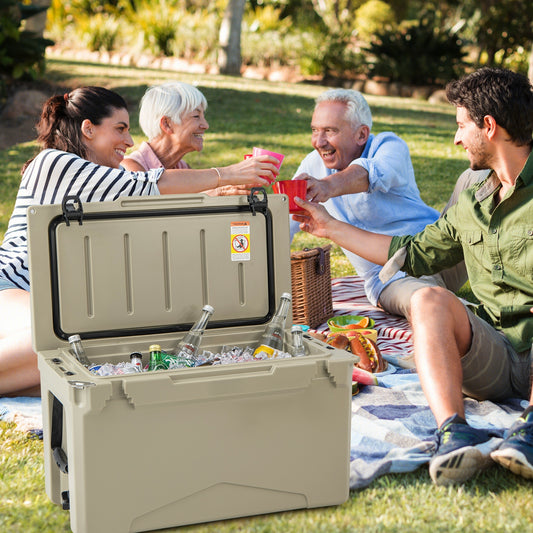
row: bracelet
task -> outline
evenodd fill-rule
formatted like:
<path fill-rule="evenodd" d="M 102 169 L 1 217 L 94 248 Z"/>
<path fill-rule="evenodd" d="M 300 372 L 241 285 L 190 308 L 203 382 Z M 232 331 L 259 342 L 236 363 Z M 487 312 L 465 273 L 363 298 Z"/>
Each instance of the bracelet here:
<path fill-rule="evenodd" d="M 218 168 L 214 167 L 211 167 L 211 169 L 216 171 L 218 179 L 217 180 L 217 184 L 215 188 L 218 188 L 220 185 L 221 178 L 221 174 Z"/>

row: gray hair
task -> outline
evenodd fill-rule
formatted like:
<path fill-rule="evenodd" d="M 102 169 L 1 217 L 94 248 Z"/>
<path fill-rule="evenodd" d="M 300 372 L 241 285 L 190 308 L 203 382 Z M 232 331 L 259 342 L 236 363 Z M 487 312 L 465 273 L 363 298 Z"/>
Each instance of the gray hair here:
<path fill-rule="evenodd" d="M 189 84 L 181 82 L 167 82 L 160 85 L 153 86 L 147 89 L 140 102 L 139 121 L 140 127 L 148 138 L 149 141 L 161 134 L 160 119 L 164 116 L 168 117 L 177 124 L 181 124 L 181 120 L 184 115 L 200 107 L 204 112 L 207 108 L 207 101 L 204 95 L 195 87 Z"/>
<path fill-rule="evenodd" d="M 316 98 L 316 106 L 323 102 L 327 102 L 331 101 L 344 103 L 347 107 L 346 118 L 354 127 L 362 124 L 368 126 L 371 131 L 372 125 L 372 115 L 368 104 L 364 97 L 360 92 L 350 89 L 345 89 L 337 88 L 328 90 L 323 93 Z"/>

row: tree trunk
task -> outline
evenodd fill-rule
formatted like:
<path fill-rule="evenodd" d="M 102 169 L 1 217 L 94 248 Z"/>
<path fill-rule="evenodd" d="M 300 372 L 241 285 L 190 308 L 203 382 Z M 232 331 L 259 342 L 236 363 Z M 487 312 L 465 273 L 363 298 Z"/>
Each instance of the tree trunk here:
<path fill-rule="evenodd" d="M 245 4 L 246 0 L 229 0 L 223 17 L 219 34 L 219 41 L 218 64 L 221 73 L 231 75 L 240 75 L 241 63 L 241 27 Z"/>

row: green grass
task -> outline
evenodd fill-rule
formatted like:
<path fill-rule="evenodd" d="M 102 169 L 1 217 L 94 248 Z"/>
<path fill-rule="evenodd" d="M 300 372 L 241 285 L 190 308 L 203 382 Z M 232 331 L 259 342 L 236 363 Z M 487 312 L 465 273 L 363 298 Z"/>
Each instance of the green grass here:
<path fill-rule="evenodd" d="M 240 532 L 274 533 L 327 532 L 409 532 L 426 533 L 449 532 L 533 532 L 533 493 L 530 483 L 496 467 L 461 487 L 443 488 L 432 485 L 426 467 L 413 473 L 381 477 L 365 490 L 352 492 L 348 501 L 339 507 L 282 513 L 183 528 L 179 531 L 219 533 Z M 207 116 L 210 126 L 202 153 L 189 154 L 186 159 L 195 168 L 235 163 L 256 144 L 286 154 L 281 177 L 291 177 L 301 160 L 310 150 L 310 122 L 314 98 L 326 88 L 317 85 L 272 83 L 219 76 L 201 76 L 153 70 L 106 66 L 55 60 L 49 63 L 48 78 L 66 87 L 90 84 L 104 85 L 119 91 L 130 103 L 132 130 L 136 143 L 143 139 L 137 120 L 137 104 L 147 85 L 170 79 L 177 79 L 198 84 L 210 103 Z M 400 134 L 409 145 L 422 198 L 437 209 L 444 207 L 458 174 L 468 166 L 463 150 L 453 146 L 455 123 L 453 107 L 414 100 L 368 96 L 375 122 L 374 132 L 392 130 Z M 44 492 L 43 443 L 14 430 L 13 424 L 0 422 L 0 530 L 12 533 L 55 533 L 69 530 L 69 514 L 50 502 Z M 28 143 L 0 152 L 0 164 L 3 170 L 0 180 L 0 237 L 6 229 L 20 178 L 20 167 L 34 152 L 34 145 Z M 335 277 L 350 274 L 354 271 L 336 246 L 332 254 L 332 273 Z M 299 235 L 292 248 L 312 247 L 325 242 L 305 235 Z"/>

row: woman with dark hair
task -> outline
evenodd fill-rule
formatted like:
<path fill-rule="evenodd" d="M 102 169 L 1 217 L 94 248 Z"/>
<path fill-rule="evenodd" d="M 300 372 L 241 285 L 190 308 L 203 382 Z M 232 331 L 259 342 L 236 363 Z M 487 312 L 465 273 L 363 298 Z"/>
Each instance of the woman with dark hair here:
<path fill-rule="evenodd" d="M 37 156 L 24 165 L 22 177 L 13 212 L 0 249 L 0 395 L 13 394 L 39 394 L 39 375 L 36 355 L 32 348 L 31 332 L 26 210 L 30 205 L 59 204 L 66 195 L 78 195 L 82 202 L 111 201 L 123 196 L 140 196 L 179 193 L 192 193 L 224 185 L 268 185 L 268 181 L 259 176 L 275 178 L 278 172 L 273 159 L 268 157 L 256 159 L 246 173 L 238 176 L 216 169 L 210 171 L 153 169 L 145 172 L 132 172 L 120 167 L 126 150 L 134 145 L 129 130 L 129 117 L 126 103 L 120 95 L 101 87 L 82 87 L 64 95 L 51 97 L 45 104 L 37 127 L 38 139 L 41 149 Z"/>

